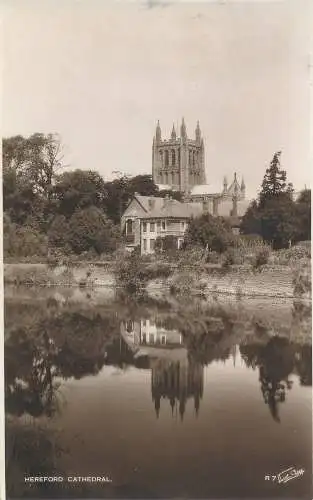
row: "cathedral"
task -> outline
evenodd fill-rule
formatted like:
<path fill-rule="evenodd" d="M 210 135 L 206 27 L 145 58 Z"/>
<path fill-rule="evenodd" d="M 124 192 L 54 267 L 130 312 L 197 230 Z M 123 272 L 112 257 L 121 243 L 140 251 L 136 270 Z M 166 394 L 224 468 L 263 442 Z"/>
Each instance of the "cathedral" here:
<path fill-rule="evenodd" d="M 174 190 L 186 193 L 194 186 L 201 184 L 205 184 L 204 147 L 204 143 L 201 134 L 200 128 L 198 122 L 195 134 L 195 139 L 188 139 L 185 123 L 183 118 L 180 130 L 180 137 L 177 137 L 174 124 L 173 126 L 170 139 L 166 140 L 162 140 L 161 129 L 158 121 L 155 136 L 153 140 L 152 165 L 152 174 L 155 184 L 169 186 Z"/>
<path fill-rule="evenodd" d="M 206 183 L 204 142 L 201 133 L 199 122 L 197 124 L 195 131 L 195 135 L 193 139 L 188 137 L 185 122 L 183 117 L 180 129 L 180 137 L 178 137 L 174 125 L 173 126 L 170 139 L 162 139 L 161 127 L 158 120 L 153 140 L 152 153 L 152 177 L 155 184 L 161 189 L 177 191 L 181 192 L 184 196 L 184 201 L 206 203 L 208 211 L 214 214 L 225 215 L 229 215 L 233 209 L 233 205 L 241 204 L 246 206 L 245 199 L 245 184 L 243 179 L 239 182 L 236 172 L 230 185 L 225 177 L 219 186 Z"/>

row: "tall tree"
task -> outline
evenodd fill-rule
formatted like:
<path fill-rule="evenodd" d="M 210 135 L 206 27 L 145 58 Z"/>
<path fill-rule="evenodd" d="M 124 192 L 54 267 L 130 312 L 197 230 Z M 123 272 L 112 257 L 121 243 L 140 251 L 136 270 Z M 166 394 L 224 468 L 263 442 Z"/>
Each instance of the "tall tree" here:
<path fill-rule="evenodd" d="M 275 249 L 286 247 L 292 242 L 296 240 L 296 232 L 297 220 L 294 201 L 293 200 L 293 188 L 291 183 L 287 183 L 287 176 L 285 171 L 281 169 L 280 165 L 281 151 L 274 154 L 270 165 L 264 176 L 258 201 L 254 201 L 250 206 L 241 223 L 241 232 L 244 234 L 259 234 L 266 241 L 272 244 Z"/>
<path fill-rule="evenodd" d="M 59 136 L 55 134 L 48 134 L 36 133 L 26 138 L 18 136 L 3 139 L 3 161 L 4 167 L 14 171 L 17 177 L 30 184 L 34 192 L 40 194 L 49 199 L 51 192 L 54 179 L 57 174 L 62 167 L 64 158 L 63 149 Z"/>
<path fill-rule="evenodd" d="M 286 171 L 282 170 L 280 166 L 281 151 L 275 153 L 271 162 L 270 167 L 266 169 L 265 175 L 263 179 L 261 192 L 260 195 L 260 202 L 261 206 L 268 200 L 272 198 L 287 192 L 290 187 L 292 186 L 288 185 L 287 187 L 287 178 Z"/>
<path fill-rule="evenodd" d="M 105 205 L 105 201 L 107 197 L 107 188 L 101 176 L 96 171 L 85 171 L 77 169 L 69 172 L 65 172 L 56 178 L 55 185 L 53 189 L 53 197 L 56 203 L 56 211 L 68 218 L 72 216 L 77 209 L 84 209 L 91 206 L 101 208 Z"/>

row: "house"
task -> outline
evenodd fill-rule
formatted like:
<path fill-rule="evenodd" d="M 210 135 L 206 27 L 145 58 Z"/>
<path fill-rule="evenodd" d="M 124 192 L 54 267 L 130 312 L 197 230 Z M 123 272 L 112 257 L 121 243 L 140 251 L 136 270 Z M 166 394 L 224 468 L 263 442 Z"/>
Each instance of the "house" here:
<path fill-rule="evenodd" d="M 167 197 L 163 198 L 151 196 L 141 196 L 136 193 L 127 207 L 121 219 L 121 228 L 125 238 L 126 248 L 130 251 L 139 246 L 142 254 L 154 254 L 156 242 L 158 238 L 164 239 L 168 236 L 174 237 L 179 250 L 184 240 L 184 236 L 191 218 L 200 216 L 204 213 L 210 213 L 213 215 L 224 217 L 230 223 L 234 233 L 238 235 L 240 226 L 241 219 L 248 207 L 248 201 L 244 199 L 230 198 L 226 198 L 218 206 L 218 210 L 213 210 L 213 205 L 206 200 L 202 202 L 181 202 Z"/>
<path fill-rule="evenodd" d="M 173 236 L 177 244 L 177 248 L 181 248 L 189 222 L 192 217 L 200 216 L 203 211 L 202 205 L 198 203 L 183 203 L 168 197 L 161 198 L 150 196 L 142 196 L 136 193 L 122 216 L 121 225 L 122 232 L 125 237 L 126 247 L 130 250 L 139 245 L 141 250 L 141 254 L 149 254 L 154 253 L 157 238 L 164 238 L 168 236 Z"/>

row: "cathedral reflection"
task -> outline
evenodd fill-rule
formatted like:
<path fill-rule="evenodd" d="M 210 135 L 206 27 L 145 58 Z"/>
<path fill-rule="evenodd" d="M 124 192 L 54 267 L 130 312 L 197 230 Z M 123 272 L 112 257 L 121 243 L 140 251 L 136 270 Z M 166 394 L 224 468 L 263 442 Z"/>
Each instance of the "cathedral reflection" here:
<path fill-rule="evenodd" d="M 177 416 L 178 412 L 182 421 L 183 420 L 188 400 L 193 400 L 195 415 L 198 415 L 201 400 L 203 396 L 203 377 L 204 371 L 203 366 L 198 363 L 192 363 L 187 360 L 172 362 L 165 360 L 157 360 L 152 366 L 151 386 L 152 398 L 158 418 L 161 406 L 161 399 L 168 401 L 171 408 L 172 416 Z"/>
<path fill-rule="evenodd" d="M 149 367 L 151 371 L 151 390 L 156 416 L 159 417 L 162 402 L 169 405 L 173 418 L 179 416 L 183 421 L 188 401 L 193 402 L 194 416 L 198 415 L 200 407 L 200 402 L 203 396 L 203 387 L 204 367 L 200 362 L 191 361 L 188 357 L 188 352 L 182 341 L 182 336 L 177 330 L 166 328 L 162 322 L 153 318 L 121 322 L 121 335 L 128 347 L 133 351 L 135 360 L 146 356 L 149 360 Z"/>

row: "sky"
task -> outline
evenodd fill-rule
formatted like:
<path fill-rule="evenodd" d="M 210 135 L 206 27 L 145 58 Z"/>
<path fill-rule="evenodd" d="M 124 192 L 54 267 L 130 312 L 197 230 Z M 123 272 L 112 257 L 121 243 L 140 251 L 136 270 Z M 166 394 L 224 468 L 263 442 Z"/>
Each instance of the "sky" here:
<path fill-rule="evenodd" d="M 2 65 L 3 78 L 2 123 L 3 136 L 28 135 L 37 132 L 60 134 L 64 147 L 66 163 L 72 168 L 97 170 L 106 179 L 113 179 L 115 170 L 130 175 L 151 173 L 152 143 L 156 123 L 159 119 L 163 138 L 169 137 L 173 123 L 180 125 L 184 116 L 188 135 L 193 138 L 197 120 L 200 125 L 205 144 L 205 160 L 207 183 L 222 184 L 224 174 L 230 181 L 235 173 L 244 177 L 249 197 L 254 197 L 275 151 L 282 151 L 282 166 L 297 190 L 309 185 L 312 156 L 310 145 L 310 73 L 312 66 L 310 55 L 310 28 L 312 13 L 310 0 L 247 1 L 193 2 L 140 2 L 100 0 L 26 1 L 3 1 L 3 32 L 4 54 Z"/>

